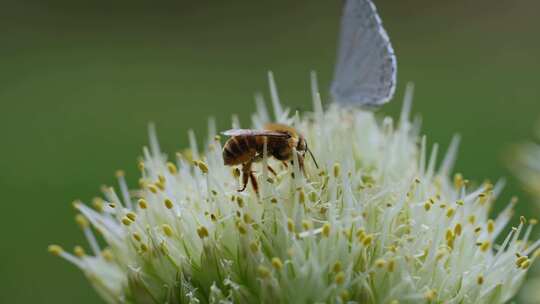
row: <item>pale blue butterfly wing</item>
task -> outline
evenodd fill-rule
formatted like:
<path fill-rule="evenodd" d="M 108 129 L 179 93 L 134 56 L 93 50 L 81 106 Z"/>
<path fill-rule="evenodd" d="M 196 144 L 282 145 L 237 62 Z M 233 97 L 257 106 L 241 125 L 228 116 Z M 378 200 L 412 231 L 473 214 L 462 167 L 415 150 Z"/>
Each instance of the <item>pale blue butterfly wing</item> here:
<path fill-rule="evenodd" d="M 346 0 L 344 4 L 336 65 L 334 78 L 331 88 L 331 94 L 334 101 L 343 104 L 357 105 L 370 107 L 378 106 L 387 102 L 393 97 L 396 84 L 397 63 L 395 55 L 389 39 L 374 5 L 370 0 Z"/>

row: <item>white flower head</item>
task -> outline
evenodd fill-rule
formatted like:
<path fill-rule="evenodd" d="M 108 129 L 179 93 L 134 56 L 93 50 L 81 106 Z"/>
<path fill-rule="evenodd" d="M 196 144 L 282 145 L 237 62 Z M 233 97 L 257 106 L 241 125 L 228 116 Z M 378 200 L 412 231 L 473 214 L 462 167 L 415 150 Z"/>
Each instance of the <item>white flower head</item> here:
<path fill-rule="evenodd" d="M 408 120 L 413 89 L 409 87 L 399 121 L 386 117 L 380 122 L 372 112 L 331 106 L 324 111 L 313 80 L 314 112 L 290 115 L 280 104 L 275 86 L 271 78 L 271 89 L 274 121 L 291 125 L 304 135 L 319 164 L 319 170 L 306 158 L 306 175 L 302 174 L 296 157 L 288 167 L 266 156 L 254 168 L 260 188 L 259 197 L 251 188 L 241 193 L 238 171 L 223 164 L 221 141 L 212 122 L 203 153 L 199 151 L 194 135 L 190 132 L 190 150 L 170 160 L 161 152 L 154 128 L 150 126 L 150 147 L 144 149 L 139 190 L 129 191 L 122 172 L 118 173 L 119 191 L 110 188 L 104 189 L 104 198 L 95 201 L 92 208 L 82 203 L 76 203 L 78 221 L 88 239 L 91 255 L 78 248 L 73 255 L 53 244 L 50 251 L 65 258 L 81 269 L 98 292 L 108 303 L 363 303 L 504 303 L 515 295 L 523 280 L 539 242 L 531 244 L 528 240 L 532 226 L 523 217 L 518 227 L 513 227 L 500 244 L 494 243 L 511 218 L 513 202 L 494 219 L 489 219 L 489 210 L 502 188 L 502 183 L 473 185 L 460 174 L 450 177 L 459 139 L 455 137 L 441 164 L 437 165 L 437 144 L 428 151 L 426 137 L 419 137 L 419 125 Z M 258 101 L 258 111 L 253 116 L 253 128 L 260 128 L 271 119 L 262 101 Z M 101 249 L 92 231 L 97 231 L 108 245 Z M 267 163 L 277 170 L 276 177 L 268 172 Z"/>

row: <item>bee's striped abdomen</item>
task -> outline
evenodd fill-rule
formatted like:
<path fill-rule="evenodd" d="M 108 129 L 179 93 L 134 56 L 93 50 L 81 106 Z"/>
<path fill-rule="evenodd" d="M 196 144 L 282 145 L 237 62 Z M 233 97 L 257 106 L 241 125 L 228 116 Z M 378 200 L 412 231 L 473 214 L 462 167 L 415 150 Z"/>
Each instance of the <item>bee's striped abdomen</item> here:
<path fill-rule="evenodd" d="M 234 136 L 227 140 L 224 146 L 223 151 L 223 157 L 225 165 L 233 165 L 242 164 L 249 161 L 253 159 L 257 152 L 257 148 L 258 144 L 257 139 L 253 136 Z"/>

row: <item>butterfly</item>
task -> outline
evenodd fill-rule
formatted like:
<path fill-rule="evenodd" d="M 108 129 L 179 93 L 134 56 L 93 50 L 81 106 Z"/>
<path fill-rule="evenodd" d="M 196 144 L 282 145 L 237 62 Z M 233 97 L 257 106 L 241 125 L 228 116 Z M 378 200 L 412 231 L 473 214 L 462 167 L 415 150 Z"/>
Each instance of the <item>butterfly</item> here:
<path fill-rule="evenodd" d="M 397 65 L 396 57 L 388 36 L 382 25 L 382 22 L 372 1 L 368 0 L 344 0 L 340 34 L 334 77 L 330 90 L 332 99 L 339 104 L 348 105 L 358 105 L 366 107 L 377 107 L 389 101 L 394 95 L 396 84 Z"/>

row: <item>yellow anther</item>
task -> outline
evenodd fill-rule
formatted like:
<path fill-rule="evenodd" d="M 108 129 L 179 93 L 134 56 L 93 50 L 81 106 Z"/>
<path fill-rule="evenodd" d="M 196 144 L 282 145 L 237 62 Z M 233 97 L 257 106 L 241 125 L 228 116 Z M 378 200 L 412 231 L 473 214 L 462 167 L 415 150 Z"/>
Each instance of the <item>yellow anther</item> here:
<path fill-rule="evenodd" d="M 299 192 L 298 199 L 299 197 L 299 201 L 301 204 L 305 203 L 306 197 L 305 193 L 302 188 Z"/>
<path fill-rule="evenodd" d="M 172 228 L 171 226 L 167 224 L 163 224 L 162 227 L 163 232 L 166 236 L 170 237 L 173 236 L 174 233 Z"/>
<path fill-rule="evenodd" d="M 537 248 L 533 254 L 533 257 L 536 258 L 540 258 L 540 248 L 538 250 Z"/>
<path fill-rule="evenodd" d="M 490 242 L 488 241 L 484 241 L 480 246 L 480 250 L 483 252 L 485 252 L 489 250 L 490 246 Z"/>
<path fill-rule="evenodd" d="M 197 229 L 197 233 L 200 238 L 203 239 L 209 236 L 209 233 L 206 227 L 202 226 L 199 226 Z"/>
<path fill-rule="evenodd" d="M 339 285 L 343 284 L 345 280 L 345 273 L 341 271 L 342 272 L 338 272 L 335 277 L 335 282 Z"/>
<path fill-rule="evenodd" d="M 139 242 L 140 242 L 142 238 L 141 237 L 139 233 L 135 232 L 132 234 L 132 235 L 135 240 Z"/>
<path fill-rule="evenodd" d="M 208 168 L 207 164 L 204 161 L 200 160 L 198 161 L 195 162 L 195 163 L 201 171 L 205 174 L 209 173 L 208 172 Z"/>
<path fill-rule="evenodd" d="M 172 209 L 174 205 L 173 206 L 173 202 L 169 199 L 165 199 L 164 202 L 164 203 L 166 207 L 166 208 L 171 209 Z"/>
<path fill-rule="evenodd" d="M 165 188 L 165 180 L 158 180 L 155 184 L 155 185 L 159 190 L 163 191 Z M 161 178 L 161 175 L 160 176 Z"/>
<path fill-rule="evenodd" d="M 131 221 L 135 221 L 136 217 L 136 214 L 132 212 L 128 212 L 126 215 L 126 217 L 130 219 Z"/>
<path fill-rule="evenodd" d="M 312 226 L 312 222 L 309 220 L 302 220 L 302 226 L 304 230 L 310 230 Z"/>
<path fill-rule="evenodd" d="M 518 268 L 522 266 L 520 265 L 524 264 L 522 263 L 528 260 L 528 257 L 526 256 L 520 256 L 516 261 L 516 265 Z"/>
<path fill-rule="evenodd" d="M 492 219 L 489 219 L 487 223 L 487 229 L 488 233 L 493 233 L 495 227 L 494 222 Z"/>
<path fill-rule="evenodd" d="M 214 138 L 215 141 L 219 142 L 221 138 L 220 135 L 215 135 Z"/>
<path fill-rule="evenodd" d="M 480 274 L 477 278 L 477 283 L 478 285 L 482 285 L 484 282 L 484 277 L 481 275 Z"/>
<path fill-rule="evenodd" d="M 337 273 L 341 271 L 342 269 L 342 265 L 340 261 L 336 261 L 332 267 L 332 271 L 335 273 Z"/>
<path fill-rule="evenodd" d="M 388 261 L 388 265 L 387 268 L 389 272 L 393 272 L 395 269 L 395 260 L 392 259 Z"/>
<path fill-rule="evenodd" d="M 175 175 L 177 172 L 177 168 L 175 164 L 171 162 L 167 162 L 167 168 L 170 174 Z"/>
<path fill-rule="evenodd" d="M 524 216 L 520 216 L 520 223 L 524 225 L 526 222 L 527 222 L 525 217 Z"/>
<path fill-rule="evenodd" d="M 80 246 L 75 246 L 74 249 L 74 254 L 79 257 L 81 257 L 85 256 L 85 252 L 83 248 Z"/>
<path fill-rule="evenodd" d="M 362 242 L 364 246 L 368 246 L 372 244 L 371 243 L 373 239 L 373 235 L 369 234 L 365 236 Z"/>
<path fill-rule="evenodd" d="M 126 226 L 130 226 L 133 222 L 133 221 L 126 217 L 125 217 L 121 219 L 121 222 Z"/>
<path fill-rule="evenodd" d="M 115 172 L 115 176 L 118 178 L 124 177 L 125 176 L 125 172 L 122 170 L 118 170 Z"/>
<path fill-rule="evenodd" d="M 142 171 L 145 169 L 145 165 L 143 161 L 139 161 L 141 162 L 138 162 L 138 168 L 141 172 Z"/>
<path fill-rule="evenodd" d="M 157 186 L 152 184 L 150 184 L 147 186 L 149 191 L 155 194 L 159 191 Z"/>
<path fill-rule="evenodd" d="M 538 224 L 538 220 L 533 218 L 534 219 L 530 219 L 529 222 L 530 225 L 534 225 Z"/>
<path fill-rule="evenodd" d="M 283 264 L 280 258 L 276 257 L 272 258 L 271 262 L 273 267 L 278 270 L 282 269 L 283 265 Z"/>
<path fill-rule="evenodd" d="M 158 183 L 161 185 L 165 185 L 166 181 L 166 179 L 164 175 L 160 174 L 158 176 Z"/>
<path fill-rule="evenodd" d="M 259 266 L 257 270 L 258 274 L 261 278 L 268 278 L 271 274 L 270 270 L 266 267 L 261 265 L 262 266 Z"/>
<path fill-rule="evenodd" d="M 232 171 L 232 173 L 235 178 L 239 178 L 241 174 L 241 172 L 239 168 L 234 168 Z"/>
<path fill-rule="evenodd" d="M 474 231 L 476 233 L 478 233 L 483 229 L 479 226 L 475 228 Z"/>
<path fill-rule="evenodd" d="M 147 182 L 144 178 L 140 178 L 138 181 L 138 184 L 141 189 L 147 188 L 148 184 L 147 186 Z"/>
<path fill-rule="evenodd" d="M 435 290 L 429 290 L 424 293 L 424 297 L 426 300 L 431 301 L 435 300 L 437 296 L 437 294 Z"/>
<path fill-rule="evenodd" d="M 527 260 L 522 263 L 521 266 L 522 269 L 526 269 L 530 266 L 531 262 L 528 258 Z"/>
<path fill-rule="evenodd" d="M 464 201 L 462 200 L 457 200 L 456 203 L 457 205 L 462 206 L 464 205 Z"/>
<path fill-rule="evenodd" d="M 54 245 L 48 245 L 48 252 L 56 256 L 58 256 L 65 251 L 63 249 L 61 246 L 52 244 Z"/>
<path fill-rule="evenodd" d="M 454 233 L 451 229 L 447 229 L 445 236 L 445 238 L 448 242 L 448 240 L 453 240 L 454 238 Z"/>
<path fill-rule="evenodd" d="M 244 213 L 243 217 L 243 221 L 247 224 L 249 224 L 253 222 L 253 220 L 249 214 L 248 213 Z"/>
<path fill-rule="evenodd" d="M 475 215 L 470 215 L 468 218 L 468 222 L 471 224 L 475 224 L 476 220 L 476 219 Z"/>
<path fill-rule="evenodd" d="M 243 235 L 247 233 L 247 229 L 245 225 L 243 223 L 239 222 L 237 222 L 237 228 L 241 235 L 242 233 Z"/>
<path fill-rule="evenodd" d="M 330 233 L 331 228 L 329 223 L 325 223 L 322 227 L 322 234 L 324 237 L 328 237 Z"/>
<path fill-rule="evenodd" d="M 75 220 L 78 225 L 83 229 L 88 227 L 89 225 L 89 223 L 85 216 L 82 215 L 82 214 L 78 214 L 75 216 Z"/>
<path fill-rule="evenodd" d="M 259 250 L 259 242 L 255 241 L 252 241 L 249 245 L 250 250 L 254 253 L 258 252 Z"/>
<path fill-rule="evenodd" d="M 287 221 L 287 228 L 289 232 L 294 233 L 295 231 L 295 226 L 293 220 L 290 218 L 288 218 Z"/>
<path fill-rule="evenodd" d="M 383 259 L 377 259 L 375 262 L 375 266 L 379 268 L 383 268 L 386 264 L 386 261 Z"/>
<path fill-rule="evenodd" d="M 316 192 L 310 192 L 308 196 L 310 201 L 312 202 L 316 202 L 318 200 L 318 196 Z"/>
<path fill-rule="evenodd" d="M 147 209 L 148 207 L 148 205 L 145 199 L 141 198 L 140 200 L 139 198 L 138 204 L 141 209 Z"/>
<path fill-rule="evenodd" d="M 143 252 L 147 252 L 149 248 L 148 247 L 146 244 L 142 243 L 140 246 L 140 250 Z"/>
<path fill-rule="evenodd" d="M 455 209 L 453 208 L 449 208 L 446 213 L 446 215 L 448 218 L 452 218 L 455 212 Z"/>
<path fill-rule="evenodd" d="M 454 176 L 454 185 L 456 189 L 460 189 L 464 184 L 464 180 L 462 174 L 460 173 L 456 173 Z"/>
<path fill-rule="evenodd" d="M 453 248 L 453 246 L 455 238 L 454 232 L 450 229 L 449 228 L 446 232 L 446 236 L 445 236 L 447 244 L 448 247 Z"/>
<path fill-rule="evenodd" d="M 358 241 L 362 242 L 364 239 L 366 235 L 365 230 L 362 228 L 360 228 L 356 233 L 356 237 L 358 240 Z"/>
<path fill-rule="evenodd" d="M 103 211 L 104 203 L 102 199 L 98 197 L 97 197 L 92 200 L 92 204 L 94 207 L 98 212 L 102 212 Z"/>
<path fill-rule="evenodd" d="M 333 174 L 335 178 L 339 177 L 341 173 L 341 167 L 339 163 L 335 163 L 333 167 Z"/>
<path fill-rule="evenodd" d="M 272 197 L 270 201 L 272 204 L 277 204 L 278 200 L 274 197 Z"/>
<path fill-rule="evenodd" d="M 428 202 L 427 201 L 424 205 L 424 209 L 427 211 L 429 211 L 431 208 L 431 204 Z"/>
<path fill-rule="evenodd" d="M 438 206 L 442 209 L 444 209 L 448 206 L 447 205 L 443 203 Z"/>
<path fill-rule="evenodd" d="M 454 228 L 454 233 L 456 236 L 460 236 L 462 232 L 462 225 L 459 223 L 457 223 Z"/>
<path fill-rule="evenodd" d="M 242 208 L 243 208 L 244 204 L 243 198 L 239 196 L 236 196 L 236 201 L 239 207 Z"/>
<path fill-rule="evenodd" d="M 116 204 L 114 203 L 109 203 L 108 206 L 113 209 L 116 208 Z"/>
<path fill-rule="evenodd" d="M 105 260 L 109 262 L 113 260 L 113 258 L 114 258 L 111 250 L 107 248 L 107 249 L 102 250 L 101 255 Z"/>
<path fill-rule="evenodd" d="M 478 197 L 480 203 L 483 204 L 487 201 L 489 197 L 488 193 L 483 192 L 479 194 Z"/>

